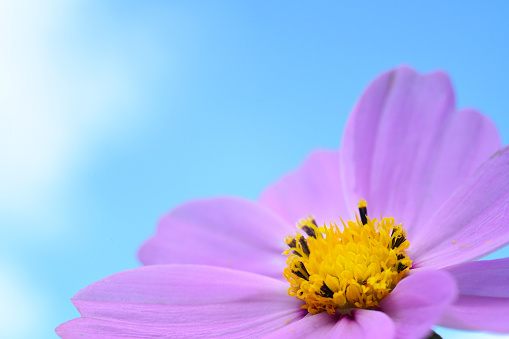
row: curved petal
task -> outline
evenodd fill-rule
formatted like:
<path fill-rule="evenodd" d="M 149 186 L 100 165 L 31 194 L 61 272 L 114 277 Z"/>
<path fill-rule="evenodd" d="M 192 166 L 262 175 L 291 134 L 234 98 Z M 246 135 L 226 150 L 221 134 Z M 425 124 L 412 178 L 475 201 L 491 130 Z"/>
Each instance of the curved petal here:
<path fill-rule="evenodd" d="M 394 338 L 395 332 L 395 327 L 393 322 L 384 312 L 357 309 L 352 311 L 352 316 L 344 316 L 340 318 L 337 316 L 333 316 L 325 312 L 315 315 L 310 315 L 299 320 L 288 326 L 281 328 L 265 337 L 265 339 L 275 338 L 290 338 L 294 339 L 307 338 L 334 338 L 369 339 L 373 338 L 388 339 Z"/>
<path fill-rule="evenodd" d="M 199 200 L 188 203 L 176 208 L 160 220 L 156 234 L 143 245 L 139 252 L 139 259 L 144 265 L 157 264 L 198 264 L 219 266 L 248 271 L 275 277 L 282 277 L 282 270 L 285 266 L 285 257 L 281 254 L 286 248 L 284 238 L 287 234 L 294 233 L 293 229 L 276 215 L 261 205 L 257 203 L 235 198 L 218 198 L 207 200 Z"/>
<path fill-rule="evenodd" d="M 500 140 L 493 124 L 477 112 L 470 110 L 455 112 L 454 94 L 448 76 L 441 72 L 422 75 L 405 66 L 381 75 L 367 89 L 355 107 L 349 120 L 344 134 L 342 148 L 343 180 L 346 195 L 352 205 L 362 198 L 367 200 L 369 213 L 376 218 L 381 215 L 395 217 L 397 222 L 404 222 L 410 238 L 441 205 L 455 189 L 459 183 L 463 182 L 481 163 L 500 147 Z"/>
<path fill-rule="evenodd" d="M 296 298 L 289 297 L 286 292 L 287 285 L 278 280 L 251 273 L 208 266 L 178 265 L 166 265 L 162 266 L 147 266 L 116 274 L 90 285 L 76 294 L 72 300 L 82 317 L 63 324 L 57 328 L 57 334 L 63 338 L 76 338 L 91 336 L 95 338 L 128 337 L 142 338 L 163 337 L 173 338 L 226 336 L 231 337 L 259 337 L 275 330 L 303 316 L 303 310 L 299 308 L 301 304 Z"/>
<path fill-rule="evenodd" d="M 466 330 L 489 331 L 505 333 L 509 333 L 509 258 L 495 260 L 471 262 L 446 268 L 445 270 L 454 276 L 457 282 L 459 290 L 459 295 L 457 299 L 444 315 L 440 323 L 441 326 L 449 327 Z"/>
<path fill-rule="evenodd" d="M 486 162 L 449 198 L 435 215 L 428 222 L 419 235 L 411 244 L 411 255 L 416 267 L 428 267 L 439 268 L 468 261 L 482 257 L 506 245 L 509 241 L 509 213 L 509 148 L 506 147 L 495 154 Z"/>
<path fill-rule="evenodd" d="M 332 221 L 339 221 L 339 217 L 347 218 L 352 214 L 347 207 L 342 193 L 340 159 L 338 151 L 315 151 L 308 157 L 300 168 L 287 175 L 263 192 L 260 198 L 260 202 L 283 217 L 290 225 L 294 225 L 300 219 L 309 215 L 314 216 L 319 224 L 327 223 L 327 225 Z M 356 204 L 350 209 L 355 210 Z"/>
<path fill-rule="evenodd" d="M 425 270 L 410 275 L 401 281 L 391 293 L 391 295 L 384 299 L 380 304 L 382 311 L 386 313 L 392 318 L 396 325 L 397 339 L 419 339 L 423 338 L 431 332 L 431 328 L 440 318 L 443 313 L 455 299 L 457 290 L 454 279 L 447 273 L 440 271 Z"/>

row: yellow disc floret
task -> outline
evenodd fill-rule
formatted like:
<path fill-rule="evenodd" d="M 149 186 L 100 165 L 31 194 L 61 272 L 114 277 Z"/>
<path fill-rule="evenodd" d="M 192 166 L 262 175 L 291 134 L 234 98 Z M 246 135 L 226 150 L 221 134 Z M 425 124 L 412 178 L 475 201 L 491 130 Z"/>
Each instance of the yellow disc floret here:
<path fill-rule="evenodd" d="M 283 273 L 291 285 L 288 294 L 304 301 L 303 307 L 313 314 L 326 311 L 332 314 L 337 312 L 346 313 L 352 308 L 376 309 L 382 299 L 389 295 L 400 280 L 405 277 L 412 263 L 404 251 L 410 246 L 401 223 L 396 225 L 393 218 L 369 219 L 367 215 L 366 202 L 362 199 L 358 205 L 362 220 L 349 221 L 345 224 L 342 219 L 342 229 L 332 222 L 329 226 L 318 226 L 312 216 L 301 220 L 297 225 L 308 237 L 299 234 L 285 239 L 289 249 L 283 253 L 288 256 L 287 265 Z"/>

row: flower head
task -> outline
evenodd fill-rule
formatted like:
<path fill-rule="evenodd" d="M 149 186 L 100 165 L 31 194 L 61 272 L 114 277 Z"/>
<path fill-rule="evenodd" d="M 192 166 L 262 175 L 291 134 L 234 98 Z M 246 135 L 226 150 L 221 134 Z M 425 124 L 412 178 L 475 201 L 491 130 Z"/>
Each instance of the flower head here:
<path fill-rule="evenodd" d="M 501 149 L 498 134 L 489 120 L 474 110 L 454 110 L 454 97 L 448 77 L 441 71 L 423 76 L 405 66 L 380 75 L 368 88 L 355 107 L 346 127 L 340 152 L 314 152 L 298 170 L 288 175 L 265 191 L 258 202 L 229 198 L 194 201 L 177 208 L 161 219 L 157 232 L 140 250 L 139 257 L 146 266 L 110 276 L 78 292 L 73 301 L 82 316 L 59 326 L 56 331 L 62 338 L 101 337 L 208 337 L 323 338 L 347 336 L 351 338 L 427 338 L 434 324 L 462 329 L 509 332 L 509 287 L 509 259 L 474 261 L 509 243 L 509 149 Z"/>
<path fill-rule="evenodd" d="M 287 266 L 283 273 L 291 286 L 287 293 L 305 302 L 301 307 L 307 309 L 309 313 L 316 314 L 325 311 L 331 314 L 350 314 L 351 309 L 377 309 L 380 303 L 406 275 L 412 263 L 405 252 L 409 245 L 402 224 L 395 225 L 393 218 L 371 219 L 367 217 L 367 205 L 364 199 L 359 202 L 359 211 L 361 218 L 354 221 L 343 222 L 342 230 L 335 224 L 318 226 L 312 217 L 301 220 L 297 225 L 300 229 L 304 230 L 308 237 L 300 234 L 286 238 L 286 243 L 290 248 L 283 253 L 288 255 Z"/>

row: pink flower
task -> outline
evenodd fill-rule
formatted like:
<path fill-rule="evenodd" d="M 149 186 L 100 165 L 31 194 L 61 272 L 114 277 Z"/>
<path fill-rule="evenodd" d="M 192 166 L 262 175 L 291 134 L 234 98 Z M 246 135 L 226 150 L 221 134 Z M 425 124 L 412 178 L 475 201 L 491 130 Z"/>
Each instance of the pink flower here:
<path fill-rule="evenodd" d="M 489 120 L 474 110 L 455 110 L 454 96 L 448 76 L 440 72 L 422 75 L 403 67 L 383 74 L 370 85 L 355 107 L 348 122 L 340 151 L 319 151 L 312 153 L 301 167 L 266 190 L 258 202 L 229 198 L 194 201 L 177 208 L 161 219 L 157 232 L 140 250 L 139 257 L 146 266 L 112 275 L 81 290 L 72 300 L 82 317 L 60 325 L 56 331 L 62 338 L 165 337 L 327 338 L 332 337 L 365 338 L 425 338 L 434 324 L 458 329 L 509 332 L 509 259 L 473 261 L 509 244 L 509 150 L 501 148 L 497 131 Z M 311 219 L 301 221 L 302 235 L 295 235 L 295 222 L 309 215 L 314 216 L 317 225 L 341 224 L 339 217 L 355 222 L 334 231 L 344 239 L 331 246 L 329 241 L 334 228 L 315 227 Z M 354 213 L 361 198 L 368 202 L 368 221 L 357 219 Z M 295 296 L 289 296 L 290 280 L 295 286 Z M 392 226 L 383 232 L 381 224 L 383 220 Z M 280 254 L 287 249 L 289 260 Z"/>

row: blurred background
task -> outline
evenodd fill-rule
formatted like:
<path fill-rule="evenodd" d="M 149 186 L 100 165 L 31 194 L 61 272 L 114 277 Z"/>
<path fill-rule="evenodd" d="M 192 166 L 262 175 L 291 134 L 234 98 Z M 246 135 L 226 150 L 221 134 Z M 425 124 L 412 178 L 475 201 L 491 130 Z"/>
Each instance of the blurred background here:
<path fill-rule="evenodd" d="M 478 107 L 497 124 L 505 145 L 509 140 L 509 43 L 509 2 L 431 1 L 390 6 L 362 1 L 350 4 L 258 1 L 157 1 L 5 0 L 0 5 L 0 338 L 56 338 L 54 327 L 79 315 L 69 300 L 81 288 L 113 273 L 139 266 L 136 256 L 139 245 L 153 233 L 158 218 L 177 204 L 201 197 L 232 195 L 256 199 L 265 187 L 299 165 L 312 149 L 337 149 L 348 113 L 368 83 L 383 71 L 405 63 L 425 72 L 443 68 L 453 77 L 459 107 Z M 440 328 L 436 331 L 446 338 L 490 338 L 499 336 L 477 333 L 468 334 Z M 491 257 L 509 256 L 506 248 Z"/>

